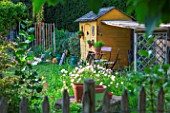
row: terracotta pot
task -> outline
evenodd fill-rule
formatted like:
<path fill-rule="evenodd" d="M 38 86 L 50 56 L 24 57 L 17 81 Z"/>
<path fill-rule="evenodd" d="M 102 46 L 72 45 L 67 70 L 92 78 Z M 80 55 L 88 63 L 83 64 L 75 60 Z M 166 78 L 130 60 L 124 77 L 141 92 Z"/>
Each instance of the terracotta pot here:
<path fill-rule="evenodd" d="M 112 94 L 113 96 L 112 92 L 108 92 L 108 94 L 110 98 L 111 100 L 112 98 Z"/>
<path fill-rule="evenodd" d="M 81 83 L 76 83 L 78 84 L 73 84 L 74 96 L 75 101 L 77 102 L 81 102 L 83 93 L 83 84 Z"/>
<path fill-rule="evenodd" d="M 79 84 L 73 84 L 74 96 L 76 102 L 81 102 L 82 100 L 83 93 L 83 89 L 84 85 L 81 83 L 77 83 Z M 107 89 L 105 88 L 101 85 L 99 85 L 95 87 L 96 94 L 97 93 L 102 93 Z"/>
<path fill-rule="evenodd" d="M 95 48 L 95 52 L 98 53 L 100 53 L 101 49 L 102 48 Z"/>
<path fill-rule="evenodd" d="M 94 44 L 89 44 L 89 48 L 91 48 L 93 45 Z"/>
<path fill-rule="evenodd" d="M 81 38 L 82 35 L 80 34 L 79 33 L 78 38 Z"/>

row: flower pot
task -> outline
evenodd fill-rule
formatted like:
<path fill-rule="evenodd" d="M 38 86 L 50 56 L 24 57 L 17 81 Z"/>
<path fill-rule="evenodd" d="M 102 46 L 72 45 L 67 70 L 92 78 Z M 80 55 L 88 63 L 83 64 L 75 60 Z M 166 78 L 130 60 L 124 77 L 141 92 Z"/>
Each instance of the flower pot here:
<path fill-rule="evenodd" d="M 94 44 L 89 44 L 89 48 L 91 48 L 93 45 Z"/>
<path fill-rule="evenodd" d="M 78 57 L 76 56 L 71 56 L 71 58 L 70 63 L 72 67 L 75 67 L 77 65 L 78 61 Z"/>
<path fill-rule="evenodd" d="M 76 102 L 81 102 L 82 101 L 83 89 L 83 84 L 81 83 L 76 83 L 78 84 L 73 84 L 74 98 Z"/>
<path fill-rule="evenodd" d="M 98 53 L 100 53 L 101 49 L 102 48 L 95 48 L 95 52 Z"/>
<path fill-rule="evenodd" d="M 83 93 L 84 85 L 81 83 L 76 83 L 78 84 L 73 84 L 74 96 L 76 102 L 81 102 L 82 100 Z M 95 87 L 95 91 L 97 94 L 101 93 L 105 93 L 103 92 L 107 89 L 103 87 L 104 86 L 99 85 Z"/>
<path fill-rule="evenodd" d="M 79 33 L 78 38 L 81 38 L 82 35 L 80 34 Z"/>
<path fill-rule="evenodd" d="M 112 98 L 113 93 L 112 92 L 108 92 L 108 94 L 110 98 L 111 100 Z"/>
<path fill-rule="evenodd" d="M 61 57 L 61 55 L 59 54 L 56 55 L 57 63 L 58 64 L 59 64 Z"/>

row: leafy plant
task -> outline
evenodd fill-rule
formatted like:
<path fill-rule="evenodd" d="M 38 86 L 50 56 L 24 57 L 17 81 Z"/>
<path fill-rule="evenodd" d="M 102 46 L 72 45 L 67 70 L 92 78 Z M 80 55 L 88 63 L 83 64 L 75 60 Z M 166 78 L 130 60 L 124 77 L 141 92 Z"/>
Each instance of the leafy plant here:
<path fill-rule="evenodd" d="M 94 43 L 94 48 L 102 48 L 100 47 L 104 46 L 104 42 L 102 41 L 98 41 Z"/>
<path fill-rule="evenodd" d="M 83 31 L 78 31 L 78 33 L 77 31 L 78 35 L 83 35 Z"/>
<path fill-rule="evenodd" d="M 91 40 L 87 40 L 87 43 L 90 44 L 91 44 L 92 41 Z"/>
<path fill-rule="evenodd" d="M 8 33 L 9 35 L 10 27 L 15 26 L 16 26 L 18 22 L 19 22 L 23 19 L 26 18 L 26 6 L 24 4 L 20 3 L 15 4 L 9 1 L 0 1 L 0 26 L 1 24 L 0 29 L 0 36 L 6 36 Z"/>

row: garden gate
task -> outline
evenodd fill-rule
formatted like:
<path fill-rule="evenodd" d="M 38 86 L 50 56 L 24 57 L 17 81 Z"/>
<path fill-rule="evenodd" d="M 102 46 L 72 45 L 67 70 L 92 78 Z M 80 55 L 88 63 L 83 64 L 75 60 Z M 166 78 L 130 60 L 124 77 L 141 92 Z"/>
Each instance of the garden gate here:
<path fill-rule="evenodd" d="M 40 23 L 35 23 L 35 37 L 34 46 L 37 47 L 35 46 L 40 46 L 42 51 L 48 50 L 49 49 L 53 49 L 54 54 L 56 51 L 56 47 L 55 32 L 55 25 L 54 23 L 50 24 L 52 23 L 48 23 L 38 22 Z"/>

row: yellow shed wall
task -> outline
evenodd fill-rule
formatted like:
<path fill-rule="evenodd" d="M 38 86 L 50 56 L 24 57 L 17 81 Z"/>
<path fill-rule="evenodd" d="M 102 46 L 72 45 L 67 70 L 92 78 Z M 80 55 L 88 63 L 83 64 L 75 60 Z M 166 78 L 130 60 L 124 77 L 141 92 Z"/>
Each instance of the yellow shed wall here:
<path fill-rule="evenodd" d="M 130 48 L 130 36 L 131 30 L 129 29 L 122 28 L 110 26 L 105 24 L 101 23 L 101 20 L 132 20 L 132 19 L 124 14 L 118 10 L 117 9 L 113 9 L 113 10 L 104 15 L 97 20 L 98 27 L 97 36 L 97 40 L 101 40 L 105 42 L 105 46 L 109 46 L 112 47 L 112 52 L 113 54 L 116 53 L 118 48 L 120 49 L 119 55 L 120 61 L 121 62 L 116 64 L 120 64 L 121 68 L 125 68 L 123 67 L 128 64 L 128 60 L 127 57 L 128 51 Z M 111 61 L 112 60 L 114 61 L 116 55 L 112 55 Z M 117 68 L 118 66 L 119 65 L 115 66 Z"/>

